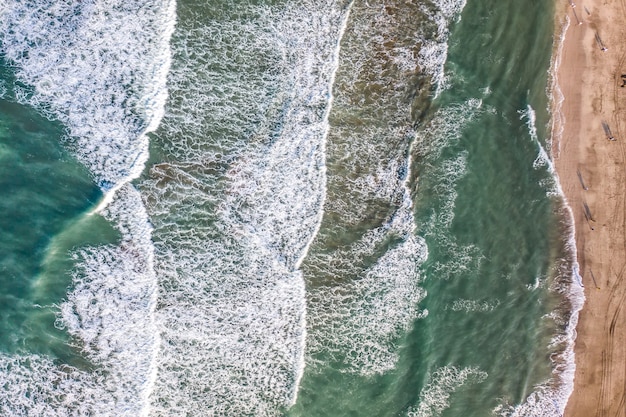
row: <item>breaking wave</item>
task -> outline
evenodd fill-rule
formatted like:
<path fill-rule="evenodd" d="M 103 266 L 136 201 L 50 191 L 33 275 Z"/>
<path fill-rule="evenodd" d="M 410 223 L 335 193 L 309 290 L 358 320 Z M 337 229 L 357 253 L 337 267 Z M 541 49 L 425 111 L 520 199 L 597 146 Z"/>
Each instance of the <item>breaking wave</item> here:
<path fill-rule="evenodd" d="M 170 106 L 155 140 L 162 154 L 140 186 L 155 228 L 156 270 L 161 279 L 158 316 L 163 338 L 153 405 L 154 415 L 188 414 L 273 416 L 295 402 L 304 365 L 307 314 L 304 279 L 299 267 L 319 227 L 326 190 L 326 141 L 333 86 L 340 45 L 351 5 L 343 1 L 305 2 L 269 6 L 245 2 L 214 9 L 208 22 L 183 7 L 179 11 L 182 18 L 173 42 L 175 52 L 170 80 Z"/>
<path fill-rule="evenodd" d="M 67 129 L 67 145 L 87 168 L 106 196 L 97 211 L 118 231 L 121 238 L 118 243 L 74 250 L 75 267 L 71 288 L 59 308 L 56 326 L 66 330 L 72 337 L 72 347 L 85 358 L 84 370 L 34 355 L 0 356 L 4 382 L 0 394 L 3 414 L 13 416 L 97 415 L 146 416 L 150 413 L 150 398 L 156 377 L 156 363 L 160 340 L 156 321 L 157 283 L 153 265 L 154 249 L 151 239 L 152 230 L 140 194 L 128 183 L 140 175 L 148 156 L 148 133 L 156 129 L 162 116 L 167 95 L 166 78 L 170 62 L 169 40 L 174 28 L 175 6 L 174 1 L 77 1 L 73 2 L 5 1 L 0 6 L 0 43 L 3 55 L 15 72 L 16 80 L 10 87 L 13 99 L 36 108 L 50 118 L 60 120 Z"/>
<path fill-rule="evenodd" d="M 453 366 L 444 366 L 434 371 L 429 377 L 429 381 L 420 393 L 419 405 L 408 412 L 407 417 L 435 417 L 440 416 L 443 411 L 449 407 L 449 398 L 454 391 L 465 384 L 475 384 L 483 381 L 488 377 L 487 373 L 476 368 L 469 367 L 460 369 Z"/>

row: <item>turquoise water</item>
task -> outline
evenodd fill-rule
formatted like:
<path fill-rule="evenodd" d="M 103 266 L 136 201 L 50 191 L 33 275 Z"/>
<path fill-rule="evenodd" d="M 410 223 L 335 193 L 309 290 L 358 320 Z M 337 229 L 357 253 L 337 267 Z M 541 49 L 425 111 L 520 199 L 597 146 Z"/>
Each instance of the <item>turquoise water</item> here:
<path fill-rule="evenodd" d="M 576 295 L 565 210 L 549 159 L 549 73 L 553 43 L 553 4 L 483 0 L 358 1 L 336 0 L 207 2 L 177 2 L 7 2 L 0 5 L 0 36 L 3 60 L 0 105 L 1 216 L 0 277 L 0 415 L 233 416 L 560 416 L 570 392 L 571 313 Z"/>
<path fill-rule="evenodd" d="M 64 265 L 62 256 L 55 262 L 50 263 L 49 255 L 54 237 L 67 228 L 99 198 L 100 192 L 89 178 L 88 173 L 60 144 L 64 132 L 59 124 L 47 120 L 32 109 L 8 100 L 0 101 L 0 157 L 1 163 L 0 188 L 3 192 L 1 233 L 2 249 L 2 324 L 0 332 L 0 341 L 3 351 L 14 353 L 21 351 L 41 353 L 67 358 L 67 339 L 63 333 L 54 328 L 55 318 L 53 304 L 60 303 L 65 294 L 65 288 L 71 283 L 69 255 Z M 87 241 L 79 236 L 74 237 L 74 244 L 81 244 Z M 55 274 L 48 275 L 49 268 L 56 268 Z"/>

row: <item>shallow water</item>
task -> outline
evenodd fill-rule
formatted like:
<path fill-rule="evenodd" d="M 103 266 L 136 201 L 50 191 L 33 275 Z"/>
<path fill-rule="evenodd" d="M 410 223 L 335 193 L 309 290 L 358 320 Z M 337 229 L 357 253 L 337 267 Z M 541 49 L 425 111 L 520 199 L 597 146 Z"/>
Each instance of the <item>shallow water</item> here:
<path fill-rule="evenodd" d="M 370 2 L 335 0 L 284 1 L 177 2 L 175 32 L 173 2 L 77 2 L 62 6 L 36 2 L 0 4 L 0 38 L 5 61 L 1 85 L 0 159 L 6 160 L 1 185 L 10 197 L 3 202 L 2 303 L 0 374 L 7 382 L 0 390 L 0 411 L 9 416 L 47 415 L 406 416 L 561 415 L 568 392 L 561 371 L 553 374 L 560 352 L 567 347 L 568 298 L 571 272 L 564 212 L 548 159 L 548 73 L 552 48 L 552 4 L 479 0 Z M 46 27 L 43 11 L 56 22 Z"/>
<path fill-rule="evenodd" d="M 89 180 L 86 170 L 65 151 L 59 143 L 62 136 L 61 127 L 44 119 L 34 111 L 21 105 L 3 101 L 0 105 L 1 118 L 0 125 L 0 187 L 4 195 L 0 207 L 3 214 L 0 228 L 2 247 L 2 305 L 4 311 L 0 336 L 3 351 L 15 352 L 24 349 L 45 353 L 58 352 L 64 348 L 55 341 L 64 335 L 53 328 L 54 316 L 51 304 L 60 302 L 65 295 L 65 289 L 71 281 L 68 274 L 69 265 L 56 265 L 63 272 L 49 279 L 45 278 L 50 248 L 54 236 L 66 228 L 99 197 L 98 188 Z M 79 239 L 75 243 L 85 242 Z"/>

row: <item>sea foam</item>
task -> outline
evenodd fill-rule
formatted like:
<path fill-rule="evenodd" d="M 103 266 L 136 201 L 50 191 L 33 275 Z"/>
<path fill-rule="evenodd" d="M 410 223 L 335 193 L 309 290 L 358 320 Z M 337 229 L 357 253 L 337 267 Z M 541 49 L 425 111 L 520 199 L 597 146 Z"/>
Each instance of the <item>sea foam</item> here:
<path fill-rule="evenodd" d="M 154 2 L 132 1 L 117 2 L 89 1 L 82 2 L 4 1 L 0 6 L 0 45 L 5 59 L 11 64 L 18 81 L 11 87 L 16 101 L 31 105 L 49 117 L 61 121 L 67 129 L 67 145 L 87 168 L 104 193 L 106 203 L 98 207 L 102 214 L 119 232 L 121 240 L 118 244 L 81 248 L 74 252 L 76 263 L 71 289 L 61 306 L 56 326 L 67 330 L 72 337 L 73 347 L 85 357 L 94 370 L 80 370 L 36 356 L 1 357 L 6 384 L 1 388 L 5 415 L 99 415 L 146 416 L 150 413 L 149 400 L 155 379 L 159 334 L 155 319 L 157 287 L 153 264 L 154 248 L 151 241 L 151 227 L 140 196 L 128 182 L 140 175 L 148 155 L 148 140 L 146 133 L 156 129 L 162 116 L 167 93 L 165 83 L 170 60 L 169 39 L 174 29 L 175 5 L 174 1 Z M 11 398 L 21 391 L 30 393 L 17 402 Z"/>
<path fill-rule="evenodd" d="M 412 323 L 420 314 L 418 304 L 427 293 L 419 287 L 420 279 L 418 267 L 427 258 L 427 248 L 422 238 L 415 236 L 410 199 L 406 198 L 406 203 L 389 223 L 364 235 L 362 240 L 353 245 L 350 252 L 344 253 L 346 259 L 370 256 L 372 251 L 391 235 L 400 240 L 388 249 L 375 263 L 350 282 L 318 286 L 308 291 L 310 321 L 314 327 L 309 338 L 310 362 L 315 363 L 317 358 L 322 357 L 343 363 L 343 371 L 368 375 L 386 372 L 393 369 L 398 359 L 398 338 L 410 330 Z M 317 261 L 325 260 L 320 256 Z M 338 271 L 326 271 L 333 274 Z"/>
<path fill-rule="evenodd" d="M 74 275 L 73 288 L 60 308 L 57 327 L 66 329 L 73 337 L 73 347 L 89 361 L 93 370 L 81 369 L 53 362 L 49 359 L 34 355 L 0 356 L 0 370 L 4 383 L 0 392 L 0 410 L 7 416 L 115 415 L 122 416 L 149 416 L 149 399 L 156 376 L 156 358 L 159 342 L 159 336 L 154 314 L 156 303 L 156 281 L 152 266 L 153 249 L 150 239 L 150 229 L 137 191 L 127 185 L 121 189 L 103 215 L 117 226 L 123 237 L 122 244 L 82 249 L 75 253 L 79 266 Z"/>
<path fill-rule="evenodd" d="M 425 104 L 409 100 L 420 79 L 431 79 L 435 92 L 443 82 L 439 77 L 445 62 L 448 27 L 461 10 L 463 2 L 434 2 L 428 6 L 369 2 L 364 4 L 354 4 L 342 48 L 341 61 L 338 71 L 328 144 L 329 153 L 328 192 L 322 229 L 304 266 L 309 284 L 308 297 L 309 332 L 308 339 L 308 363 L 323 370 L 328 361 L 339 363 L 341 371 L 366 375 L 388 372 L 397 364 L 401 337 L 408 332 L 416 319 L 426 315 L 418 307 L 426 293 L 419 285 L 421 281 L 419 270 L 428 253 L 424 240 L 416 234 L 411 197 L 412 163 L 410 147 L 416 136 L 412 110 Z M 420 17 L 420 25 L 415 25 L 416 15 Z M 403 13 L 397 13 L 396 7 L 403 7 Z"/>
<path fill-rule="evenodd" d="M 153 405 L 154 415 L 188 414 L 273 416 L 295 402 L 304 364 L 307 317 L 304 280 L 299 266 L 317 232 L 325 197 L 325 143 L 339 46 L 350 3 L 328 1 L 318 5 L 307 1 L 270 6 L 243 2 L 220 9 L 212 21 L 200 20 L 183 8 L 173 44 L 175 52 L 170 80 L 171 104 L 158 133 L 158 144 L 163 150 L 163 162 L 156 164 L 140 187 L 155 227 L 156 269 L 161 279 L 158 318 L 162 331 L 162 345 Z"/>
<path fill-rule="evenodd" d="M 40 1 L 16 2 L 10 1 L 2 8 L 0 25 L 1 43 L 5 58 L 15 64 L 17 79 L 32 88 L 30 92 L 17 93 L 17 97 L 64 123 L 72 140 L 72 148 L 78 157 L 90 170 L 105 192 L 140 175 L 147 157 L 148 140 L 145 134 L 158 126 L 167 94 L 165 84 L 169 63 L 169 39 L 173 30 L 175 3 L 171 1 L 148 3 L 141 1 L 51 3 Z"/>
<path fill-rule="evenodd" d="M 419 3 L 424 12 L 435 25 L 435 29 L 431 35 L 424 38 L 418 56 L 418 63 L 422 71 L 432 76 L 436 98 L 444 89 L 448 87 L 448 81 L 445 74 L 444 67 L 447 57 L 449 33 L 450 35 L 449 27 L 456 19 L 460 18 L 461 12 L 465 6 L 467 0 L 433 0 Z"/>
<path fill-rule="evenodd" d="M 457 142 L 461 140 L 463 131 L 477 118 L 484 114 L 488 109 L 483 108 L 482 100 L 473 98 L 462 103 L 438 109 L 418 133 L 413 152 L 424 161 L 424 165 L 433 170 L 432 183 L 427 185 L 423 183 L 423 189 L 427 189 L 432 202 L 438 201 L 438 206 L 431 209 L 428 215 L 429 220 L 423 224 L 421 231 L 425 237 L 432 239 L 438 244 L 440 250 L 446 254 L 443 261 L 435 262 L 432 267 L 435 276 L 441 279 L 448 279 L 469 270 L 477 270 L 484 257 L 477 245 L 460 245 L 451 234 L 441 232 L 451 228 L 455 217 L 456 200 L 458 196 L 456 189 L 458 182 L 466 175 L 468 154 L 465 150 L 455 155 L 441 158 L 445 149 L 455 146 Z"/>
<path fill-rule="evenodd" d="M 488 377 L 487 373 L 478 369 L 473 367 L 459 368 L 452 366 L 445 366 L 436 369 L 429 377 L 428 382 L 420 393 L 419 405 L 408 412 L 407 417 L 439 417 L 443 411 L 449 407 L 449 397 L 461 386 L 467 384 L 475 384 L 483 381 Z"/>

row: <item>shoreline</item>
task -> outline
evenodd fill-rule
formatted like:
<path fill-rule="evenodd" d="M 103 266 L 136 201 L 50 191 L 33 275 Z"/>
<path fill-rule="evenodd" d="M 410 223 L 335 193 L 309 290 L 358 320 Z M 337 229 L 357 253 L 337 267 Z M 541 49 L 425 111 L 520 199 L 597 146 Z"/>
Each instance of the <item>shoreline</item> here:
<path fill-rule="evenodd" d="M 624 416 L 626 404 L 626 319 L 623 307 L 626 296 L 626 281 L 622 280 L 626 266 L 626 219 L 625 215 L 626 153 L 622 126 L 626 112 L 626 81 L 625 48 L 619 43 L 624 37 L 626 3 L 622 0 L 610 0 L 603 2 L 596 0 L 558 0 L 556 7 L 556 44 L 553 52 L 552 123 L 552 156 L 565 200 L 572 213 L 579 273 L 584 283 L 585 303 L 579 313 L 572 312 L 572 325 L 578 319 L 574 346 L 575 362 L 573 389 L 565 409 L 564 417 L 611 416 Z"/>

